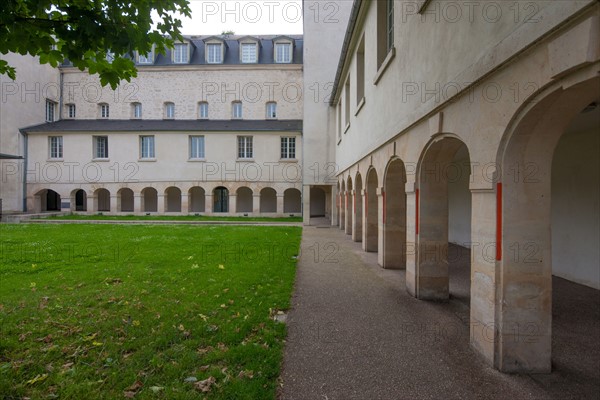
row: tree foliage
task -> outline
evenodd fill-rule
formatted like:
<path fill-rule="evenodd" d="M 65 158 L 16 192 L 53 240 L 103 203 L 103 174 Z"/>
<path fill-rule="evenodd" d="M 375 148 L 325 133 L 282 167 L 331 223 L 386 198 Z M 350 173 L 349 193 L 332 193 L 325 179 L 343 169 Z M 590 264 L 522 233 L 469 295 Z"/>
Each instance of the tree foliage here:
<path fill-rule="evenodd" d="M 181 22 L 176 15 L 191 16 L 187 0 L 0 0 L 0 54 L 12 52 L 26 55 L 39 56 L 40 63 L 55 66 L 68 59 L 73 65 L 81 70 L 87 69 L 90 74 L 98 74 L 102 85 L 110 84 L 114 89 L 122 79 L 128 81 L 137 74 L 133 60 L 134 52 L 146 54 L 154 50 L 159 53 L 164 53 L 166 48 L 172 46 L 174 41 L 182 39 L 180 31 Z M 0 60 L 0 74 L 7 74 L 11 79 L 15 79 L 17 71 L 4 60 Z M 152 12 L 157 16 L 157 24 L 153 26 Z"/>

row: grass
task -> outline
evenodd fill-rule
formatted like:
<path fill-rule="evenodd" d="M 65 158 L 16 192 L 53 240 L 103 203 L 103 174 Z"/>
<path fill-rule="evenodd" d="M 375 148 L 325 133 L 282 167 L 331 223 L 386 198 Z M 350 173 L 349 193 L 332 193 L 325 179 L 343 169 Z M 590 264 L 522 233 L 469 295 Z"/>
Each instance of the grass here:
<path fill-rule="evenodd" d="M 101 399 L 131 398 L 142 399 L 275 399 L 286 325 L 273 321 L 273 313 L 289 308 L 301 231 L 299 227 L 216 226 L 39 225 L 18 224 L 0 226 L 0 399 L 86 398 Z"/>
<path fill-rule="evenodd" d="M 264 222 L 302 222 L 302 217 L 255 217 L 233 216 L 225 216 L 221 217 L 217 216 L 201 216 L 189 215 L 175 215 L 171 216 L 165 215 L 151 215 L 147 216 L 133 215 L 85 215 L 71 214 L 71 215 L 43 217 L 46 219 L 71 220 L 150 220 L 189 221 L 229 221 L 236 222 L 241 221 Z"/>

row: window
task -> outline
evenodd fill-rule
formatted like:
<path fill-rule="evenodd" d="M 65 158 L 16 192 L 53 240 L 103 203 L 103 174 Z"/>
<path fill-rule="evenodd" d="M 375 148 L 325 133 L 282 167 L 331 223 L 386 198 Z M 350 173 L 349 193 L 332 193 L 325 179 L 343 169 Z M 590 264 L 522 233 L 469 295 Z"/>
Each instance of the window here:
<path fill-rule="evenodd" d="M 242 119 L 242 103 L 239 101 L 234 101 L 232 104 L 232 119 Z"/>
<path fill-rule="evenodd" d="M 109 105 L 104 103 L 102 104 L 100 104 L 100 117 L 103 118 L 109 118 Z"/>
<path fill-rule="evenodd" d="M 266 105 L 266 118 L 269 119 L 276 119 L 277 117 L 277 106 L 276 102 L 268 102 Z"/>
<path fill-rule="evenodd" d="M 173 54 L 173 62 L 176 63 L 187 63 L 188 61 L 188 44 L 186 43 L 178 43 L 174 45 Z"/>
<path fill-rule="evenodd" d="M 243 159 L 251 159 L 253 156 L 253 136 L 238 136 L 238 158 Z"/>
<path fill-rule="evenodd" d="M 339 101 L 337 107 L 337 122 L 338 136 L 338 140 L 341 140 L 341 134 L 342 130 L 341 123 L 342 119 L 341 118 L 341 101 Z"/>
<path fill-rule="evenodd" d="M 257 61 L 257 44 L 255 43 L 242 43 L 241 46 L 241 59 L 242 63 L 256 63 Z"/>
<path fill-rule="evenodd" d="M 135 102 L 137 103 L 132 103 L 133 118 L 138 119 L 142 118 L 142 105 L 143 104 Z"/>
<path fill-rule="evenodd" d="M 275 62 L 278 63 L 291 63 L 291 52 L 292 44 L 290 43 L 276 43 L 275 46 Z"/>
<path fill-rule="evenodd" d="M 281 159 L 295 159 L 296 157 L 295 152 L 296 146 L 295 137 L 281 137 Z"/>
<path fill-rule="evenodd" d="M 190 136 L 190 142 L 189 140 L 190 150 L 190 156 L 189 154 L 190 159 L 205 159 L 205 145 L 204 136 Z"/>
<path fill-rule="evenodd" d="M 394 0 L 377 1 L 377 56 L 378 68 L 382 65 L 387 55 L 393 47 L 394 31 Z"/>
<path fill-rule="evenodd" d="M 166 102 L 168 103 L 165 103 L 165 118 L 168 119 L 174 119 L 175 115 L 175 107 L 174 103 L 170 102 Z"/>
<path fill-rule="evenodd" d="M 222 44 L 213 43 L 209 43 L 206 47 L 207 53 L 207 63 L 212 64 L 218 64 L 222 63 Z"/>
<path fill-rule="evenodd" d="M 208 102 L 200 102 L 199 105 L 199 111 L 198 109 L 199 115 L 199 119 L 208 119 Z"/>
<path fill-rule="evenodd" d="M 106 61 L 109 61 L 107 62 L 111 63 L 113 62 L 115 58 L 115 54 L 110 50 L 109 49 L 106 53 Z"/>
<path fill-rule="evenodd" d="M 68 104 L 67 107 L 67 112 L 68 118 L 74 119 L 76 116 L 76 108 L 75 104 Z"/>
<path fill-rule="evenodd" d="M 142 54 L 138 54 L 138 63 L 141 64 L 153 64 L 154 60 L 154 47 L 150 52 L 144 55 Z"/>
<path fill-rule="evenodd" d="M 350 77 L 348 77 L 345 86 L 344 111 L 345 119 L 344 118 L 345 126 L 348 126 L 350 123 Z"/>
<path fill-rule="evenodd" d="M 154 136 L 140 136 L 140 158 L 145 159 L 151 159 L 155 158 L 155 153 Z"/>
<path fill-rule="evenodd" d="M 46 100 L 46 106 L 45 104 L 46 110 L 46 122 L 54 122 L 55 118 L 55 110 L 56 104 L 55 102 L 50 100 Z"/>
<path fill-rule="evenodd" d="M 108 159 L 108 136 L 93 136 L 94 159 Z"/>
<path fill-rule="evenodd" d="M 365 95 L 365 57 L 364 50 L 365 46 L 363 37 L 359 45 L 357 52 L 357 62 L 356 67 L 357 79 L 356 86 L 357 102 L 357 106 L 362 101 Z"/>
<path fill-rule="evenodd" d="M 50 136 L 49 139 L 49 155 L 51 159 L 62 159 L 63 157 L 63 137 L 61 136 Z"/>

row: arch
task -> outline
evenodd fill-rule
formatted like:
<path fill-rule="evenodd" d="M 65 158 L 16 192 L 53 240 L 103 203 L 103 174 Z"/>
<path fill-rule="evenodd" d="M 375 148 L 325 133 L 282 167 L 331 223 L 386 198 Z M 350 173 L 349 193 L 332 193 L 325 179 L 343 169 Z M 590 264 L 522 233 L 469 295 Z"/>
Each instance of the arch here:
<path fill-rule="evenodd" d="M 382 250 L 380 253 L 380 264 L 385 268 L 405 269 L 406 265 L 406 194 L 405 190 L 406 178 L 406 173 L 404 164 L 402 160 L 398 158 L 392 158 L 388 163 L 384 174 L 383 185 L 384 192 L 383 203 L 384 208 L 382 226 Z"/>
<path fill-rule="evenodd" d="M 164 193 L 165 195 L 164 201 L 165 203 L 165 212 L 181 212 L 182 208 L 182 195 L 181 190 L 177 187 L 172 186 L 167 188 Z"/>
<path fill-rule="evenodd" d="M 71 211 L 83 212 L 87 211 L 87 193 L 82 189 L 76 189 L 71 192 Z"/>
<path fill-rule="evenodd" d="M 558 153 L 557 163 L 561 162 L 558 146 L 566 132 L 572 129 L 575 121 L 579 123 L 586 117 L 581 115 L 594 103 L 600 102 L 600 78 L 583 79 L 567 88 L 553 86 L 541 93 L 518 112 L 503 139 L 503 145 L 499 152 L 499 167 L 496 193 L 500 212 L 497 223 L 496 254 L 498 269 L 496 284 L 498 341 L 495 345 L 495 367 L 508 372 L 550 372 L 552 363 L 553 301 L 552 274 L 557 267 L 553 267 L 553 247 L 554 237 L 567 227 L 559 219 L 553 218 L 553 209 L 569 198 L 573 201 L 568 207 L 575 213 L 585 207 L 583 201 L 593 196 L 589 182 L 582 182 L 588 189 L 581 197 L 573 196 L 572 189 L 580 185 L 577 174 L 557 176 L 552 162 Z M 589 262 L 591 268 L 597 268 L 597 243 L 592 247 L 582 247 L 577 232 L 585 232 L 591 223 L 597 226 L 589 230 L 598 232 L 598 219 L 589 214 L 583 214 L 580 225 L 572 231 L 574 235 L 570 246 L 561 246 L 566 253 L 569 264 L 575 263 L 575 258 Z M 515 326 L 529 326 L 535 328 L 535 340 L 523 344 L 525 339 L 509 336 Z M 568 252 L 583 249 L 579 254 L 568 258 Z M 584 165 L 579 172 L 590 173 L 588 165 Z M 591 137 L 598 139 L 597 121 L 595 121 L 596 131 Z M 577 76 L 569 78 L 571 82 L 576 82 Z M 575 152 L 570 158 L 581 157 Z M 553 206 L 553 197 L 558 201 Z M 579 162 L 573 159 L 573 166 Z"/>
<path fill-rule="evenodd" d="M 362 177 L 358 171 L 355 177 L 355 194 L 353 198 L 353 206 L 354 212 L 352 232 L 352 237 L 353 241 L 358 242 L 362 242 L 363 210 L 363 192 Z"/>
<path fill-rule="evenodd" d="M 152 187 L 145 187 L 141 192 L 141 208 L 143 212 L 158 212 L 158 193 L 156 189 Z"/>
<path fill-rule="evenodd" d="M 260 193 L 260 213 L 273 213 L 277 212 L 277 196 L 276 191 L 272 188 L 268 187 L 262 189 Z"/>
<path fill-rule="evenodd" d="M 416 236 L 417 255 L 415 276 L 416 284 L 416 297 L 426 300 L 448 300 L 450 287 L 449 280 L 449 264 L 448 257 L 450 236 L 457 236 L 454 232 L 455 227 L 450 225 L 450 221 L 455 221 L 462 216 L 470 221 L 471 217 L 470 193 L 468 186 L 471 170 L 469 152 L 464 142 L 454 135 L 445 134 L 432 139 L 422 152 L 417 170 L 417 178 L 419 191 Z M 464 204 L 453 200 L 457 195 L 467 199 Z M 468 228 L 466 243 L 470 242 L 470 222 Z M 458 212 L 455 207 L 467 208 Z M 466 162 L 460 159 L 466 157 Z"/>
<path fill-rule="evenodd" d="M 253 210 L 253 191 L 249 188 L 244 186 L 237 189 L 236 194 L 236 212 L 241 213 L 251 213 Z"/>
<path fill-rule="evenodd" d="M 36 205 L 36 211 L 42 212 L 51 211 L 61 211 L 61 199 L 60 195 L 56 192 L 50 189 L 43 189 L 34 194 Z"/>
<path fill-rule="evenodd" d="M 345 202 L 346 196 L 345 181 L 342 176 L 341 187 L 341 188 L 339 200 L 339 207 L 340 211 L 339 215 L 340 221 L 339 227 L 341 230 L 345 230 L 346 218 L 345 214 L 346 212 Z"/>
<path fill-rule="evenodd" d="M 110 212 L 110 192 L 104 188 L 99 188 L 94 193 L 94 211 L 99 212 Z"/>
<path fill-rule="evenodd" d="M 132 189 L 128 188 L 122 188 L 117 191 L 117 212 L 134 212 L 134 193 Z"/>
<path fill-rule="evenodd" d="M 347 182 L 345 200 L 345 219 L 346 217 L 345 226 L 345 233 L 349 235 L 353 234 L 352 233 L 353 221 L 353 187 L 352 178 L 348 175 Z"/>
<path fill-rule="evenodd" d="M 366 177 L 365 208 L 363 230 L 363 250 L 370 252 L 378 252 L 378 214 L 379 216 L 377 191 L 378 185 L 378 176 L 375 168 L 371 167 L 368 171 Z"/>
<path fill-rule="evenodd" d="M 301 213 L 302 211 L 302 195 L 300 190 L 293 188 L 289 188 L 284 191 L 283 207 L 284 213 L 288 214 Z M 324 190 L 323 193 L 324 196 Z"/>
<path fill-rule="evenodd" d="M 229 213 L 229 190 L 222 186 L 218 186 L 213 191 L 213 212 L 218 213 Z"/>
<path fill-rule="evenodd" d="M 206 207 L 205 206 L 205 191 L 203 187 L 196 186 L 189 189 L 188 194 L 189 202 L 188 204 L 189 212 L 198 213 L 205 212 Z"/>
<path fill-rule="evenodd" d="M 325 217 L 326 213 L 326 194 L 324 190 L 320 187 L 310 186 L 310 217 Z"/>

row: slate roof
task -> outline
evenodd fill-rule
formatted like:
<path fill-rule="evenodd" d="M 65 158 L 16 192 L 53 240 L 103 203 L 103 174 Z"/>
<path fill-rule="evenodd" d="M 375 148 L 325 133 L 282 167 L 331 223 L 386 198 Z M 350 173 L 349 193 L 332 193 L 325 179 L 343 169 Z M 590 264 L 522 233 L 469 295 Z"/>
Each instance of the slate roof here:
<path fill-rule="evenodd" d="M 150 131 L 154 132 L 161 131 L 285 131 L 302 132 L 302 120 L 176 120 L 139 120 L 135 119 L 125 120 L 86 119 L 72 120 L 65 119 L 55 122 L 39 124 L 21 129 L 21 132 L 28 133 L 77 132 L 113 132 Z"/>

